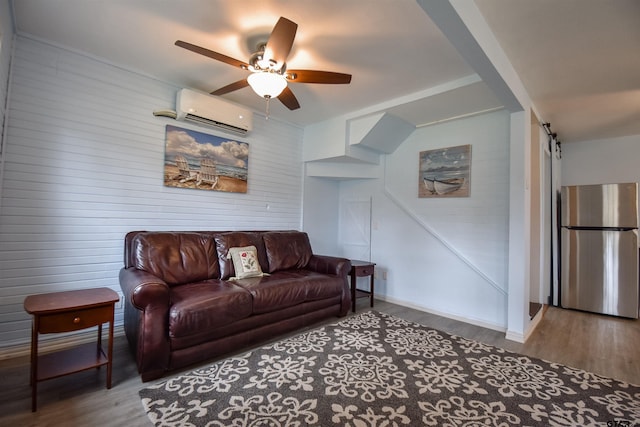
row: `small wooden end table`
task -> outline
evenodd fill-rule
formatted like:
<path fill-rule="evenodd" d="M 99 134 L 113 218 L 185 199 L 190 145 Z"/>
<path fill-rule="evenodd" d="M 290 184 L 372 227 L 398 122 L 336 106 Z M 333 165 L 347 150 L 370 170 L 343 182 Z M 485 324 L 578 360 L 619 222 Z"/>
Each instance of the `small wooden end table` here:
<path fill-rule="evenodd" d="M 24 301 L 24 309 L 33 316 L 31 350 L 30 384 L 32 388 L 32 412 L 37 410 L 37 383 L 46 380 L 82 371 L 107 365 L 107 389 L 111 388 L 113 346 L 114 314 L 115 303 L 119 300 L 117 293 L 108 288 L 97 288 L 93 289 L 78 290 L 27 296 Z M 38 334 L 69 332 L 98 326 L 97 346 L 93 343 L 38 356 Z M 109 321 L 108 348 L 106 355 L 102 347 L 102 324 Z"/>
<path fill-rule="evenodd" d="M 370 307 L 374 307 L 374 270 L 376 264 L 371 262 L 358 260 L 351 260 L 351 268 L 350 272 L 351 280 L 351 290 L 352 312 L 356 312 L 356 298 L 367 297 L 370 299 Z M 357 277 L 365 277 L 370 275 L 370 287 L 369 291 L 360 290 L 356 288 Z"/>

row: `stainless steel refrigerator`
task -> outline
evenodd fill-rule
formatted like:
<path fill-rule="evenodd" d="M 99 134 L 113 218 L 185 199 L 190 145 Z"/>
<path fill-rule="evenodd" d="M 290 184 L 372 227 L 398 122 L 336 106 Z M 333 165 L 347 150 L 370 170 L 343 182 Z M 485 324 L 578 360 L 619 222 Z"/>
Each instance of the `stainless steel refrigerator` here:
<path fill-rule="evenodd" d="M 631 318 L 638 318 L 639 287 L 638 268 L 638 183 L 633 183 L 596 185 L 568 186 L 562 188 L 561 223 L 561 270 L 560 303 L 562 307 Z"/>

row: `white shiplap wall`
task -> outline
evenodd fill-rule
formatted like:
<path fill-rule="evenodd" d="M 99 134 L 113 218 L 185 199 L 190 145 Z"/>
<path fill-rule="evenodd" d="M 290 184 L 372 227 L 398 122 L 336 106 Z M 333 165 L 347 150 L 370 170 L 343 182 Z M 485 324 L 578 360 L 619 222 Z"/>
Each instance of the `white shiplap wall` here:
<path fill-rule="evenodd" d="M 229 137 L 236 140 L 248 142 L 250 146 L 248 192 L 244 194 L 163 187 L 163 172 L 165 125 L 170 123 L 222 136 L 226 134 L 151 116 L 154 109 L 173 108 L 177 87 L 86 56 L 23 37 L 17 37 L 13 64 L 13 80 L 8 114 L 0 218 L 0 348 L 25 344 L 29 342 L 30 316 L 22 310 L 25 295 L 45 292 L 104 286 L 119 291 L 118 274 L 123 258 L 123 237 L 129 231 L 138 229 L 165 230 L 299 229 L 301 225 L 302 199 L 302 129 L 255 114 L 253 132 L 246 137 Z M 116 310 L 116 326 L 122 322 L 122 311 Z"/>
<path fill-rule="evenodd" d="M 8 90 L 10 63 L 13 40 L 13 26 L 11 8 L 8 0 L 2 0 L 0 3 L 0 178 L 2 167 L 2 154 L 5 112 L 5 107 Z"/>

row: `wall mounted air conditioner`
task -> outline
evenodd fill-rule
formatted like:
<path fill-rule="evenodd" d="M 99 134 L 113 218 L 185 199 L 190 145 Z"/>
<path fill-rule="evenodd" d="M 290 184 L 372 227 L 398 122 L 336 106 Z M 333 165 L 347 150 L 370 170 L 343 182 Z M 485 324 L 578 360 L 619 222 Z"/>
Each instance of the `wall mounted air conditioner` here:
<path fill-rule="evenodd" d="M 182 120 L 220 129 L 232 133 L 243 135 L 252 130 L 252 121 L 253 115 L 251 111 L 229 102 L 223 100 L 217 97 L 187 89 L 182 89 L 177 92 L 176 105 L 177 120 Z"/>

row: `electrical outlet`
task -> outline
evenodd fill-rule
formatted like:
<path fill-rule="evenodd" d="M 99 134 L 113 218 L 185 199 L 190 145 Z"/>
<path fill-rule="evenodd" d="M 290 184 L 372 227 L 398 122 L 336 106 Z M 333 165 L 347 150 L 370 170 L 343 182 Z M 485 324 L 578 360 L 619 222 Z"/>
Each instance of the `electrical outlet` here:
<path fill-rule="evenodd" d="M 388 271 L 384 270 L 382 272 L 382 279 L 386 281 L 387 279 L 387 272 Z"/>

